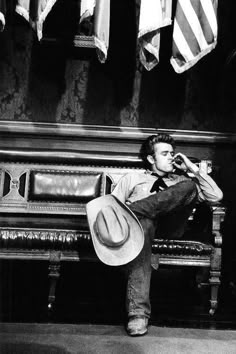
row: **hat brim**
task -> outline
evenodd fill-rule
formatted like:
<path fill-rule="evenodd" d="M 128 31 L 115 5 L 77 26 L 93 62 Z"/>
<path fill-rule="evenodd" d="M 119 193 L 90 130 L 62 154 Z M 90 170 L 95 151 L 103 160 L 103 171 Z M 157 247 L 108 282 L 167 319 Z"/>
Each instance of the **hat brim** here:
<path fill-rule="evenodd" d="M 144 243 L 144 233 L 141 225 L 139 221 L 132 211 L 124 204 L 118 200 L 115 196 L 110 194 L 96 198 L 89 202 L 86 206 L 87 217 L 91 235 L 95 251 L 99 259 L 104 263 L 108 265 L 115 266 L 123 265 L 128 263 L 136 258 L 141 251 L 143 247 Z M 109 205 L 112 205 L 121 208 L 123 214 L 126 218 L 128 222 L 130 227 L 130 231 L 129 236 L 122 246 L 114 248 L 107 246 L 100 242 L 95 230 L 95 223 L 97 215 L 102 208 Z"/>

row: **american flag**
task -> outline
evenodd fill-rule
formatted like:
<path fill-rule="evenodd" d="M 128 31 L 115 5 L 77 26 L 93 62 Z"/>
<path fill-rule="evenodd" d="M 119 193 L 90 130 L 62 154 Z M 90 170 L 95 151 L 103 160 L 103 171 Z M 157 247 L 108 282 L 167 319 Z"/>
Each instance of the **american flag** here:
<path fill-rule="evenodd" d="M 41 40 L 43 35 L 43 25 L 46 18 L 49 13 L 56 2 L 58 0 L 40 0 L 36 1 L 30 0 L 17 0 L 16 3 L 16 12 L 20 15 L 27 21 L 28 21 L 37 34 L 38 40 Z"/>
<path fill-rule="evenodd" d="M 160 38 L 160 29 L 171 24 L 172 0 L 141 0 L 140 4 L 139 25 L 138 33 L 139 49 L 139 54 L 140 60 L 146 69 L 150 71 L 154 67 L 158 64 L 159 60 Z"/>
<path fill-rule="evenodd" d="M 177 0 L 176 14 L 175 14 L 173 34 L 172 56 L 170 61 L 174 69 L 177 73 L 181 73 L 192 67 L 194 65 L 204 56 L 213 50 L 217 43 L 217 33 L 218 29 L 217 22 L 217 12 L 218 0 Z"/>

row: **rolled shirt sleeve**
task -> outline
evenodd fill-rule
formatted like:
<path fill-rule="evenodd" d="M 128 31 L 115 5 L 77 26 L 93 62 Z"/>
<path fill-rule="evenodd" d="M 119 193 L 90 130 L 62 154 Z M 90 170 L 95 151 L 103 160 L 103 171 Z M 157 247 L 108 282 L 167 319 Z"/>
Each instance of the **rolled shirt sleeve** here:
<path fill-rule="evenodd" d="M 216 203 L 222 200 L 223 196 L 223 193 L 216 183 L 208 174 L 198 171 L 194 173 L 194 175 L 193 179 L 196 183 L 198 191 L 198 198 L 199 202 L 205 201 L 211 203 Z"/>

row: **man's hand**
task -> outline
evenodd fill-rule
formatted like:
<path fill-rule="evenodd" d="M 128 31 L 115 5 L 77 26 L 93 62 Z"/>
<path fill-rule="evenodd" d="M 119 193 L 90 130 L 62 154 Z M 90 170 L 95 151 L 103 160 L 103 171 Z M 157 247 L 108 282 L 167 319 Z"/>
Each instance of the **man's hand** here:
<path fill-rule="evenodd" d="M 187 156 L 182 153 L 178 152 L 180 153 L 175 154 L 174 159 L 173 165 L 177 168 L 183 171 L 189 171 L 193 173 L 197 173 L 199 170 L 198 166 L 197 166 L 192 162 L 190 160 Z M 175 162 L 175 160 L 180 161 L 180 163 Z"/>

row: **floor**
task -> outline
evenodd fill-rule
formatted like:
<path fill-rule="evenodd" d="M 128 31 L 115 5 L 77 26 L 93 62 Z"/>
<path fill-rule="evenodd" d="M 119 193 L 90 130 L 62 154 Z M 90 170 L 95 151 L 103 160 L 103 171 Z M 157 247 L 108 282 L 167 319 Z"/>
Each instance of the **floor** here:
<path fill-rule="evenodd" d="M 134 338 L 127 336 L 123 326 L 116 325 L 78 324 L 74 325 L 70 324 L 34 324 L 5 323 L 0 325 L 0 350 L 1 354 L 128 354 L 207 354 L 235 354 L 236 342 L 236 332 L 227 330 L 195 329 L 159 327 L 153 325 L 149 327 L 149 331 L 147 335 L 143 337 Z"/>

